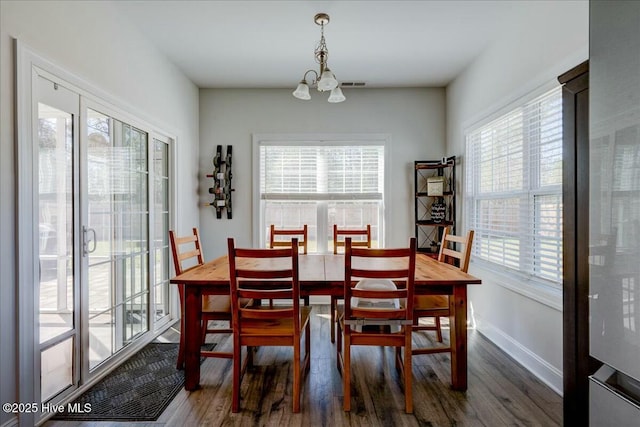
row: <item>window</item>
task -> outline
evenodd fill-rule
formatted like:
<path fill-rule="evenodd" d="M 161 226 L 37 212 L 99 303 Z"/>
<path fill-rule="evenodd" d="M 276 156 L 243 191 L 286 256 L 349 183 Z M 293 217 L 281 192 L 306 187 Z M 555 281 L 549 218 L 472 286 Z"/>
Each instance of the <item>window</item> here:
<path fill-rule="evenodd" d="M 267 246 L 269 239 L 269 228 L 272 223 L 278 228 L 299 228 L 304 224 L 308 224 L 309 252 L 325 252 L 333 250 L 332 229 L 334 224 L 344 227 L 362 227 L 370 223 L 372 230 L 372 241 L 375 246 L 382 246 L 384 197 L 384 145 L 365 144 L 361 142 L 329 143 L 322 141 L 303 143 L 263 142 L 259 144 L 260 233 L 259 240 L 260 246 Z"/>
<path fill-rule="evenodd" d="M 562 280 L 562 95 L 559 86 L 490 122 L 471 130 L 466 136 L 466 216 L 468 227 L 475 230 L 474 257 L 560 285 Z"/>
<path fill-rule="evenodd" d="M 171 186 L 170 165 L 171 139 L 160 135 L 154 135 L 152 152 L 153 158 L 153 194 L 151 198 L 153 217 L 153 225 L 155 234 L 152 246 L 154 269 L 154 277 L 152 277 L 152 284 L 155 290 L 154 294 L 156 329 L 170 318 L 170 298 L 171 286 L 169 282 L 171 257 L 168 238 L 170 219 L 170 190 Z"/>

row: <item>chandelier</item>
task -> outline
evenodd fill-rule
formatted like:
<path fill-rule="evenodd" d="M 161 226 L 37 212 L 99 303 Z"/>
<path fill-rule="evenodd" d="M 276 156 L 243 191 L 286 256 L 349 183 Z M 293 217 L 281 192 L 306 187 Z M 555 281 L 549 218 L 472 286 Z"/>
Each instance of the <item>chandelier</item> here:
<path fill-rule="evenodd" d="M 329 53 L 326 44 L 324 33 L 324 26 L 329 23 L 329 15 L 325 13 L 317 13 L 314 18 L 314 22 L 321 27 L 321 37 L 319 42 L 315 49 L 315 60 L 320 64 L 319 73 L 311 69 L 305 72 L 302 79 L 293 93 L 293 96 L 299 99 L 306 100 L 310 100 L 309 86 L 316 86 L 319 92 L 331 91 L 327 102 L 334 103 L 339 103 L 346 99 L 333 72 L 328 67 L 327 61 Z M 311 82 L 306 79 L 309 73 L 313 74 Z"/>

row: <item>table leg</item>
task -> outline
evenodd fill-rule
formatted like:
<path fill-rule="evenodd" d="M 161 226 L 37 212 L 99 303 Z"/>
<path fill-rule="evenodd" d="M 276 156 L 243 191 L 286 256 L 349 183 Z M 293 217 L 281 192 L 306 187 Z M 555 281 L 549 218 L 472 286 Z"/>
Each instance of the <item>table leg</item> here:
<path fill-rule="evenodd" d="M 191 286 L 185 285 L 185 385 L 185 389 L 189 391 L 195 390 L 199 387 L 200 375 L 200 360 L 202 297 L 201 289 L 197 286 Z"/>
<path fill-rule="evenodd" d="M 453 294 L 450 298 L 450 335 L 451 357 L 451 365 L 452 387 L 454 390 L 465 391 L 467 388 L 467 329 L 467 292 L 466 285 L 454 286 L 454 290 Z"/>

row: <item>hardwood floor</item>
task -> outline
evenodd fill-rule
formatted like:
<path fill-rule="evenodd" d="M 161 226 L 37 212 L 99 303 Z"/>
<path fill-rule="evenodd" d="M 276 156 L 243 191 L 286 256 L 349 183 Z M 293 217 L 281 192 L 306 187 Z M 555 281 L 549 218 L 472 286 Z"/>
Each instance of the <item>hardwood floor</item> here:
<path fill-rule="evenodd" d="M 450 387 L 450 359 L 448 354 L 422 355 L 413 357 L 414 391 L 414 414 L 405 414 L 402 382 L 395 369 L 392 349 L 357 347 L 353 350 L 352 383 L 352 411 L 346 414 L 342 409 L 342 381 L 336 367 L 335 346 L 330 344 L 329 313 L 328 305 L 315 305 L 312 314 L 312 329 L 311 370 L 304 381 L 301 414 L 292 414 L 291 395 L 292 389 L 291 348 L 261 348 L 256 355 L 256 366 L 245 374 L 242 384 L 241 413 L 231 414 L 231 360 L 209 358 L 202 363 L 201 389 L 191 393 L 181 390 L 157 421 L 140 423 L 102 422 L 46 422 L 45 427 L 100 426 L 229 426 L 388 426 L 558 426 L 562 425 L 562 398 L 473 329 L 468 331 L 468 390 L 464 392 L 452 391 Z M 414 342 L 423 341 L 434 332 L 414 333 Z M 230 339 L 222 336 L 218 348 L 228 348 Z M 170 331 L 163 338 L 175 341 Z"/>

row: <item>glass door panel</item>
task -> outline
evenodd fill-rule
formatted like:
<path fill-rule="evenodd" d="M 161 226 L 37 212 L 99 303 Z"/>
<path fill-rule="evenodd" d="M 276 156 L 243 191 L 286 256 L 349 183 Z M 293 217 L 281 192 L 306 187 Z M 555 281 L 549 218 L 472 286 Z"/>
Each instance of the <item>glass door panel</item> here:
<path fill-rule="evenodd" d="M 41 351 L 41 398 L 42 402 L 47 401 L 62 391 L 74 384 L 74 373 L 73 369 L 75 336 L 71 336 L 63 341 L 57 343 Z"/>
<path fill-rule="evenodd" d="M 38 137 L 39 141 L 39 249 L 40 271 L 40 343 L 45 342 L 73 328 L 73 212 L 73 176 L 72 172 L 73 164 L 72 115 L 41 103 L 38 104 L 39 121 Z"/>
<path fill-rule="evenodd" d="M 74 346 L 77 332 L 75 297 L 76 278 L 74 274 L 74 157 L 75 126 L 73 113 L 47 104 L 75 104 L 77 110 L 77 96 L 48 80 L 39 78 L 37 87 L 39 99 L 48 101 L 38 102 L 37 137 L 38 184 L 39 285 L 38 290 L 39 312 L 40 378 L 39 388 L 41 401 L 45 402 L 78 382 L 74 369 L 77 353 Z"/>
<path fill-rule="evenodd" d="M 86 239 L 90 240 L 88 258 L 87 281 L 89 296 L 89 343 L 90 355 L 89 368 L 93 369 L 128 344 L 137 336 L 148 330 L 149 272 L 148 222 L 149 218 L 148 199 L 148 157 L 147 133 L 95 110 L 87 109 L 88 148 L 87 153 L 88 190 Z"/>
<path fill-rule="evenodd" d="M 154 167 L 153 182 L 153 205 L 154 239 L 153 243 L 154 249 L 154 270 L 155 276 L 153 280 L 155 304 L 155 317 L 156 323 L 169 316 L 170 312 L 169 299 L 170 292 L 169 279 L 169 269 L 170 257 L 168 236 L 169 222 L 169 143 L 154 137 L 152 146 Z"/>

